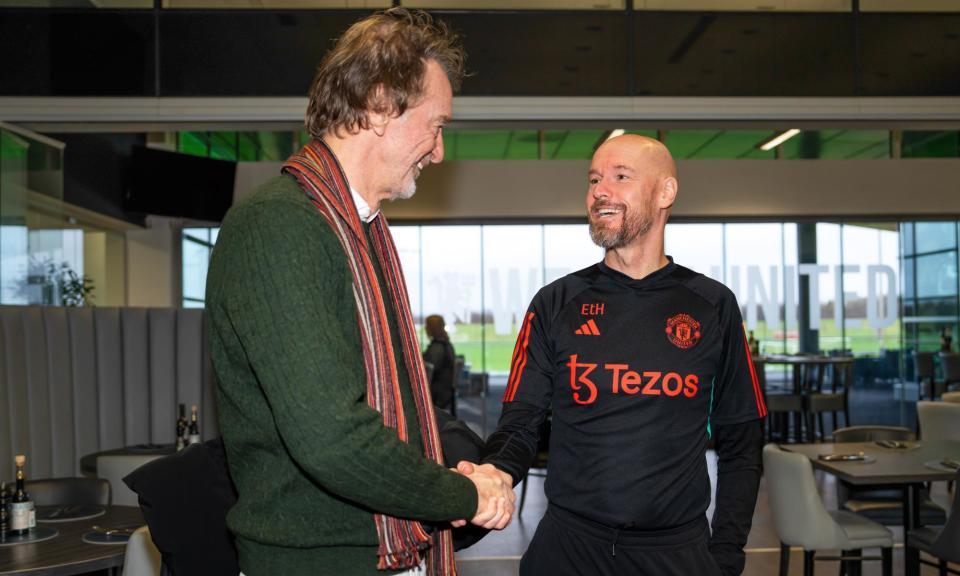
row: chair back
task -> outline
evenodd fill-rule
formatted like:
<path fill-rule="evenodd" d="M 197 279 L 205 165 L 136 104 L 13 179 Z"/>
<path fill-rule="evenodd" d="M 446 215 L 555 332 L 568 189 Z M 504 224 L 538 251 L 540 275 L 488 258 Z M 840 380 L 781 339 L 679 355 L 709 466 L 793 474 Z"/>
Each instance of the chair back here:
<path fill-rule="evenodd" d="M 951 403 L 956 403 L 960 404 L 960 390 L 955 392 L 946 392 L 941 395 L 941 401 Z"/>
<path fill-rule="evenodd" d="M 101 478 L 92 478 L 71 477 L 67 478 L 37 479 L 26 481 L 25 488 L 37 506 L 91 505 L 108 506 L 111 502 L 111 486 L 109 481 Z"/>
<path fill-rule="evenodd" d="M 934 378 L 934 353 L 930 352 L 915 352 L 913 353 L 915 364 L 915 374 L 917 379 L 920 380 L 928 378 L 930 379 Z"/>
<path fill-rule="evenodd" d="M 97 457 L 97 476 L 108 481 L 112 491 L 112 505 L 138 506 L 138 496 L 125 485 L 122 479 L 134 470 L 164 455 L 160 454 L 106 454 Z"/>
<path fill-rule="evenodd" d="M 960 382 L 960 353 L 940 353 L 940 361 L 943 378 L 946 383 Z"/>
<path fill-rule="evenodd" d="M 955 494 L 948 519 L 937 538 L 930 547 L 930 552 L 940 559 L 955 563 L 960 563 L 960 495 Z M 955 481 L 960 482 L 960 470 L 958 470 Z"/>
<path fill-rule="evenodd" d="M 122 576 L 160 576 L 162 559 L 160 552 L 153 543 L 148 527 L 144 525 L 136 529 L 128 540 L 125 551 Z"/>
<path fill-rule="evenodd" d="M 950 402 L 918 401 L 917 406 L 921 440 L 955 440 L 960 441 L 960 404 Z"/>
<path fill-rule="evenodd" d="M 806 456 L 781 450 L 777 445 L 770 443 L 763 448 L 763 461 L 769 499 L 776 530 L 781 541 L 789 546 L 799 546 L 807 550 L 814 550 L 837 547 L 839 543 L 847 541 L 843 531 L 827 511 L 816 488 L 812 466 Z"/>
<path fill-rule="evenodd" d="M 237 493 L 229 474 L 224 443 L 219 437 L 202 443 L 192 445 L 181 451 L 150 462 L 124 478 L 124 484 L 137 493 L 145 519 L 150 529 L 152 539 L 169 571 L 178 576 L 235 576 L 240 572 L 235 544 L 226 524 L 227 513 L 237 500 Z"/>
<path fill-rule="evenodd" d="M 911 441 L 916 439 L 915 434 L 907 428 L 894 426 L 852 426 L 834 430 L 833 437 L 834 442 L 870 442 L 884 440 Z"/>

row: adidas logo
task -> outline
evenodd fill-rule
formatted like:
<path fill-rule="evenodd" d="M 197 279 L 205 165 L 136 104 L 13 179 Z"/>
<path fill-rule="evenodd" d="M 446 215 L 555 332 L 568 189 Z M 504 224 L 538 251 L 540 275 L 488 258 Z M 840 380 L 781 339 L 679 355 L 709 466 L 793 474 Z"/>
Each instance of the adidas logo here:
<path fill-rule="evenodd" d="M 600 332 L 597 325 L 593 319 L 591 318 L 579 328 L 575 332 L 576 335 L 586 335 L 599 336 Z"/>

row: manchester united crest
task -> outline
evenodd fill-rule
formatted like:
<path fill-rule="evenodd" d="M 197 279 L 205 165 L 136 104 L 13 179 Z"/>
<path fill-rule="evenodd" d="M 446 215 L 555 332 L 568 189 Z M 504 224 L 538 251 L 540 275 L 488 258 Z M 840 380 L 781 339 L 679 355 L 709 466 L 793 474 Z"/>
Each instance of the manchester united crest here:
<path fill-rule="evenodd" d="M 688 314 L 681 313 L 672 317 L 667 320 L 665 331 L 670 342 L 679 348 L 684 349 L 688 349 L 696 345 L 701 336 L 700 327 L 700 323 Z"/>

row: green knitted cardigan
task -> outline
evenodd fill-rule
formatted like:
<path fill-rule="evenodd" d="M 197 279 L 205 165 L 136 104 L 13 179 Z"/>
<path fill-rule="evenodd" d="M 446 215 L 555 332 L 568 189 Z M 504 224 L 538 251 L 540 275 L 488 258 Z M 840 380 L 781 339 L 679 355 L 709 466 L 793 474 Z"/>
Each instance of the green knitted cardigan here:
<path fill-rule="evenodd" d="M 409 426 L 409 443 L 400 442 L 394 430 L 383 427 L 381 415 L 367 405 L 365 372 L 350 271 L 337 238 L 291 177 L 281 176 L 267 183 L 230 210 L 221 228 L 208 273 L 206 300 L 213 363 L 218 382 L 218 413 L 232 476 L 240 497 L 228 516 L 228 526 L 235 535 L 242 569 L 246 576 L 316 574 L 386 574 L 376 569 L 378 540 L 371 511 L 435 524 L 472 516 L 477 508 L 476 492 L 471 481 L 422 457 L 416 411 L 403 361 L 397 363 L 405 415 Z M 389 326 L 395 349 L 400 349 L 395 317 L 388 307 Z M 375 265 L 378 281 L 385 292 L 382 271 Z"/>

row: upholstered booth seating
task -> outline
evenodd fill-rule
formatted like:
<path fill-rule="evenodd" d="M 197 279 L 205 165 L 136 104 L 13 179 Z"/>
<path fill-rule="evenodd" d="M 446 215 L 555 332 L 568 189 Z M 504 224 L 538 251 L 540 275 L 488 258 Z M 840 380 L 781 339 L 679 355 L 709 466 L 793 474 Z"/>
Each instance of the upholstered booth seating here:
<path fill-rule="evenodd" d="M 199 405 L 202 436 L 209 439 L 218 435 L 214 405 L 214 390 L 201 309 L 141 308 L 0 306 L 0 385 L 0 419 L 9 423 L 10 440 L 0 443 L 0 478 L 11 478 L 14 454 L 27 454 L 28 478 L 54 478 L 81 475 L 79 460 L 83 455 L 140 444 L 166 444 L 174 442 L 177 404 Z"/>

